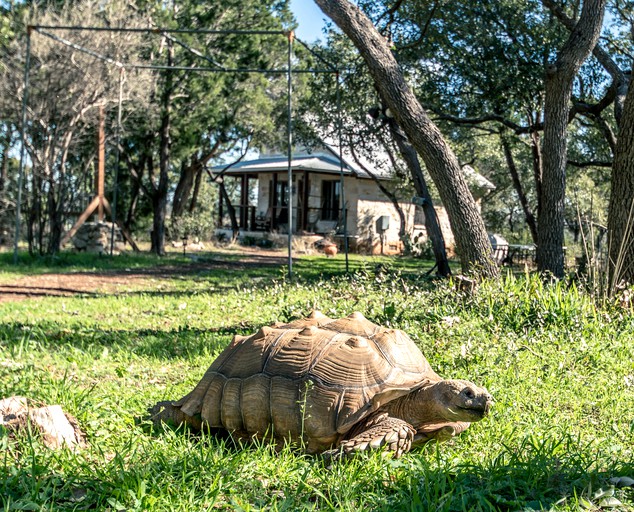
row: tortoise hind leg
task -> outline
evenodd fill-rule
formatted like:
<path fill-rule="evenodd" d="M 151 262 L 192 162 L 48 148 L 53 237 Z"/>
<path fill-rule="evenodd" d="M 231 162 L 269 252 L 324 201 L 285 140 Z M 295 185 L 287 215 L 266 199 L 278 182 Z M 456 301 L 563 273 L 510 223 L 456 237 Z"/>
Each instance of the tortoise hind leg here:
<path fill-rule="evenodd" d="M 343 440 L 338 447 L 325 453 L 326 457 L 350 456 L 358 452 L 372 450 L 381 450 L 392 453 L 395 459 L 399 457 L 410 449 L 416 432 L 412 426 L 403 420 L 391 417 L 386 412 L 372 419 L 353 431 L 353 437 Z"/>
<path fill-rule="evenodd" d="M 172 401 L 162 401 L 164 402 L 159 402 L 153 407 L 147 410 L 150 415 L 148 419 L 151 420 L 155 427 L 159 426 L 162 423 L 172 424 L 174 426 L 179 426 L 186 423 L 193 431 L 200 431 L 202 427 L 202 423 L 199 416 L 190 416 L 182 412 L 180 406 L 175 406 Z"/>

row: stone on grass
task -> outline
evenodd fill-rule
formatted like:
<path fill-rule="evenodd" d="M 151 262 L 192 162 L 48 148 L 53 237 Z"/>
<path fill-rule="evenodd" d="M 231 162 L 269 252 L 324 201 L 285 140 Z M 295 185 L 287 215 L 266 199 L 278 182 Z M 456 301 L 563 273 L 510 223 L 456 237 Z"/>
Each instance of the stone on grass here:
<path fill-rule="evenodd" d="M 48 448 L 55 449 L 66 447 L 73 449 L 81 447 L 85 444 L 85 436 L 79 427 L 77 420 L 73 417 L 65 413 L 59 405 L 30 407 L 26 397 L 14 396 L 0 400 L 0 424 L 14 436 L 26 434 L 30 432 L 38 434 L 43 444 Z"/>

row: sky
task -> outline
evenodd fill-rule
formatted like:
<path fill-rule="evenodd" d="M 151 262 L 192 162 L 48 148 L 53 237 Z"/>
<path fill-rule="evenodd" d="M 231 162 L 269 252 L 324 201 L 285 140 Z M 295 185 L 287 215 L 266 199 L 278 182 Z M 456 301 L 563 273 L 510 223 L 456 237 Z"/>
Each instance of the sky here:
<path fill-rule="evenodd" d="M 323 38 L 321 30 L 324 25 L 326 17 L 313 0 L 291 0 L 291 9 L 295 16 L 298 22 L 298 27 L 296 33 L 301 40 L 308 43 L 314 42 L 318 38 Z"/>

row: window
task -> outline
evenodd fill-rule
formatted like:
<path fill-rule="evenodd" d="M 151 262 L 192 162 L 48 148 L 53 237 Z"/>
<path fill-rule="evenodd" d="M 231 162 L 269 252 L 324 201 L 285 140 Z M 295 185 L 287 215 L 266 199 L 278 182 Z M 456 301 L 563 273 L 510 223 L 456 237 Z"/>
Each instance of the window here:
<path fill-rule="evenodd" d="M 423 208 L 420 206 L 416 205 L 415 207 L 414 218 L 414 225 L 424 225 L 425 223 L 425 214 Z"/>
<path fill-rule="evenodd" d="M 340 181 L 331 181 L 322 181 L 322 197 L 321 220 L 338 220 L 339 216 L 340 202 L 340 191 L 341 185 Z"/>
<path fill-rule="evenodd" d="M 274 227 L 278 224 L 288 223 L 288 206 L 289 196 L 288 181 L 276 181 L 274 188 L 273 181 L 269 181 L 269 206 L 273 212 L 274 222 Z"/>
<path fill-rule="evenodd" d="M 275 193 L 276 200 L 276 204 L 273 206 L 288 206 L 288 181 L 278 181 L 276 185 L 277 186 L 276 195 Z"/>

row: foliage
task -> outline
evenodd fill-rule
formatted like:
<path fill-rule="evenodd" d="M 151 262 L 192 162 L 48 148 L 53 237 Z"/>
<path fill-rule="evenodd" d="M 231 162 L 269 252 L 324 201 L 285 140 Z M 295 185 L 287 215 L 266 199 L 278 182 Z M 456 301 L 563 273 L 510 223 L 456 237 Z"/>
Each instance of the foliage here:
<path fill-rule="evenodd" d="M 0 499 L 4 509 L 220 510 L 577 510 L 591 502 L 598 506 L 612 493 L 626 511 L 634 508 L 633 488 L 610 489 L 612 476 L 634 476 L 634 453 L 632 449 L 634 397 L 634 315 L 613 302 L 600 306 L 572 283 L 547 284 L 527 275 L 482 283 L 473 294 L 465 294 L 450 282 L 422 279 L 419 260 L 351 258 L 353 274 L 341 274 L 342 256 L 301 258 L 294 267 L 298 279 L 287 282 L 284 268 L 244 265 L 232 254 L 201 255 L 201 268 L 180 271 L 123 294 L 53 298 L 0 303 L 0 397 L 21 394 L 46 403 L 58 403 L 77 418 L 88 436 L 89 448 L 76 452 L 50 453 L 29 437 L 14 440 L 0 432 Z M 377 323 L 406 330 L 416 341 L 439 374 L 472 380 L 487 387 L 497 400 L 492 415 L 449 444 L 427 446 L 396 461 L 373 455 L 327 466 L 321 459 L 308 457 L 287 446 L 278 453 L 268 443 L 235 447 L 229 440 L 205 435 L 199 437 L 168 429 L 153 431 L 137 420 L 155 401 L 182 396 L 192 388 L 209 364 L 235 334 L 248 334 L 264 324 L 301 317 L 316 307 L 333 317 L 358 310 Z M 16 272 L 7 269 L 1 277 L 5 283 L 23 273 L 42 272 L 53 262 L 57 271 L 74 272 L 107 264 L 124 269 L 185 262 L 182 256 L 112 259 L 65 255 L 59 260 L 26 261 Z M 204 265 L 206 258 L 223 266 Z"/>
<path fill-rule="evenodd" d="M 496 194 L 486 199 L 484 213 L 489 231 L 500 232 L 512 242 L 526 242 L 531 238 L 524 224 L 524 216 L 500 146 L 500 135 L 510 138 L 520 176 L 520 185 L 534 216 L 540 213 L 540 164 L 531 148 L 540 145 L 539 134 L 543 127 L 544 69 L 568 36 L 567 29 L 537 0 L 506 0 L 501 2 L 461 3 L 446 9 L 443 2 L 358 2 L 385 36 L 393 43 L 393 52 L 425 107 L 433 114 L 461 161 L 472 165 L 497 186 Z M 573 93 L 574 120 L 570 125 L 570 161 L 585 167 L 569 166 L 568 173 L 573 178 L 568 190 L 565 220 L 568 228 L 566 244 L 570 253 L 572 239 L 577 243 L 579 230 L 573 190 L 579 189 L 579 177 L 595 191 L 593 218 L 589 222 L 601 222 L 600 217 L 606 209 L 606 201 L 598 198 L 606 194 L 606 173 L 589 162 L 609 165 L 611 154 L 605 131 L 616 130 L 608 99 L 611 78 L 598 59 L 590 58 L 580 71 Z M 628 66 L 621 59 L 628 54 L 631 42 L 623 30 L 628 26 L 627 9 L 617 3 L 615 8 L 619 15 L 611 18 L 605 29 L 608 54 L 625 70 Z M 376 93 L 370 85 L 363 86 L 358 59 L 353 52 L 344 59 L 358 83 L 356 87 L 342 89 L 344 98 L 359 115 L 367 110 L 367 102 L 376 102 Z M 578 16 L 580 1 L 564 4 L 566 14 L 574 18 Z M 328 51 L 340 51 L 343 46 L 335 33 L 328 41 Z M 584 216 L 590 218 L 589 212 L 584 210 Z"/>
<path fill-rule="evenodd" d="M 134 60 L 138 56 L 139 40 L 138 34 L 128 33 L 119 38 L 113 38 L 101 33 L 91 36 L 84 31 L 59 30 L 53 35 L 90 49 L 92 55 L 65 46 L 35 31 L 31 31 L 27 125 L 25 135 L 25 148 L 29 166 L 25 190 L 29 191 L 28 201 L 24 201 L 23 208 L 28 219 L 29 247 L 38 252 L 58 252 L 63 224 L 72 212 L 78 215 L 87 203 L 84 193 L 85 182 L 93 169 L 94 140 L 99 108 L 114 102 L 118 95 L 119 69 L 96 58 L 93 54 L 110 55 L 115 59 Z M 3 51 L 5 64 L 0 70 L 0 119 L 6 124 L 8 131 L 17 133 L 21 125 L 22 100 L 25 94 L 24 75 L 26 60 L 26 24 L 55 25 L 118 25 L 126 21 L 131 28 L 136 24 L 129 20 L 132 11 L 130 5 L 113 1 L 106 5 L 88 0 L 77 4 L 63 4 L 40 9 L 37 4 L 6 14 L 2 18 L 16 26 L 16 37 L 8 42 Z M 145 89 L 147 76 L 137 72 L 135 84 L 127 89 L 126 100 L 134 99 L 139 90 Z"/>

